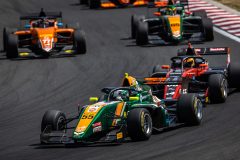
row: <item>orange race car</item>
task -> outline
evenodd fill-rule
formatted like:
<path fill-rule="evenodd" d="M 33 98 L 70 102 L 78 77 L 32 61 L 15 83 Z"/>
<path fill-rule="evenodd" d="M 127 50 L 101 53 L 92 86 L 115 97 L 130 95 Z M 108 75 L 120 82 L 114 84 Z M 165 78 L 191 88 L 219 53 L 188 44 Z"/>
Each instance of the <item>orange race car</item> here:
<path fill-rule="evenodd" d="M 12 58 L 25 57 L 23 58 L 32 57 L 48 57 L 54 55 L 61 55 L 86 54 L 86 47 L 85 34 L 82 30 L 73 28 L 63 27 L 62 18 L 62 12 L 44 12 L 42 8 L 40 13 L 33 13 L 26 16 L 21 16 L 19 20 L 25 24 L 23 29 L 14 29 L 4 28 L 3 33 L 3 46 L 6 53 L 7 58 Z"/>
<path fill-rule="evenodd" d="M 168 3 L 168 1 L 175 1 L 173 0 L 79 0 L 80 2 L 80 4 L 84 4 L 89 6 L 90 9 L 105 8 L 121 8 L 131 6 L 139 6 L 150 5 L 150 4 L 154 6 L 158 5 L 162 6 L 166 6 Z"/>

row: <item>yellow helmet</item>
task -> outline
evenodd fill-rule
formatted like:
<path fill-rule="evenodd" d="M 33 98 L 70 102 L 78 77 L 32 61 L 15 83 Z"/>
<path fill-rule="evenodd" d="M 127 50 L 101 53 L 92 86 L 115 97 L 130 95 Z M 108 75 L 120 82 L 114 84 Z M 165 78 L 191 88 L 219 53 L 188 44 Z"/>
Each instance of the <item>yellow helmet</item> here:
<path fill-rule="evenodd" d="M 189 58 L 185 59 L 183 65 L 185 66 L 183 67 L 191 68 L 195 66 L 194 58 Z"/>

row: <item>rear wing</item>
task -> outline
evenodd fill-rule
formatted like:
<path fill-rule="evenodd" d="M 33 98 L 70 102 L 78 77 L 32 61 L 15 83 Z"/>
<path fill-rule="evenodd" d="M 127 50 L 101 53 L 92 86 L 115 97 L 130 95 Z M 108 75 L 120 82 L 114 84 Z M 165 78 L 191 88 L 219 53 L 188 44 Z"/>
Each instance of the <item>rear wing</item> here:
<path fill-rule="evenodd" d="M 196 54 L 199 55 L 225 55 L 230 54 L 230 48 L 228 47 L 213 47 L 209 48 L 193 48 Z M 178 53 L 176 54 L 181 55 L 186 55 L 188 48 L 180 48 L 182 49 L 178 49 Z"/>
<path fill-rule="evenodd" d="M 212 47 L 208 48 L 193 48 L 197 56 L 198 55 L 202 56 L 207 55 L 213 56 L 220 55 L 227 55 L 227 65 L 229 65 L 230 61 L 230 48 L 228 47 Z M 188 48 L 181 48 L 183 49 L 179 49 L 177 54 L 180 55 L 184 55 L 189 56 L 185 54 L 188 52 L 187 51 Z"/>
<path fill-rule="evenodd" d="M 37 13 L 31 13 L 24 15 L 20 16 L 20 20 L 36 20 L 42 18 L 54 19 L 58 18 L 62 18 L 62 12 L 44 12 L 42 8 L 41 11 Z"/>

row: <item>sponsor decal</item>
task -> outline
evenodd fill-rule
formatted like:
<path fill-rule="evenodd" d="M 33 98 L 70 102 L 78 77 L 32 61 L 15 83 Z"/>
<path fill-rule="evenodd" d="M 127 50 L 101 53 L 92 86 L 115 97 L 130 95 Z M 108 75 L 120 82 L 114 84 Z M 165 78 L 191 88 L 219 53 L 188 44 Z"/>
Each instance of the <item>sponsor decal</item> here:
<path fill-rule="evenodd" d="M 93 129 L 93 133 L 94 133 L 102 131 L 102 123 L 101 122 L 97 122 L 97 123 L 92 124 Z"/>
<path fill-rule="evenodd" d="M 225 51 L 227 49 L 223 48 L 210 48 L 210 51 Z"/>
<path fill-rule="evenodd" d="M 95 112 L 102 106 L 98 105 L 92 105 L 94 106 L 90 106 L 88 110 L 88 112 Z"/>
<path fill-rule="evenodd" d="M 123 134 L 124 133 L 120 132 L 119 133 L 118 132 L 116 136 L 117 138 L 118 139 L 122 139 L 123 138 Z"/>
<path fill-rule="evenodd" d="M 171 27 L 179 27 L 180 25 L 180 23 L 173 23 L 172 22 Z"/>
<path fill-rule="evenodd" d="M 79 133 L 80 132 L 81 132 L 85 131 L 86 127 L 87 126 L 80 126 L 78 127 L 77 127 L 75 131 Z"/>
<path fill-rule="evenodd" d="M 196 49 L 198 48 L 194 49 L 196 53 L 197 52 L 201 52 L 201 49 Z"/>
<path fill-rule="evenodd" d="M 52 48 L 52 41 L 53 41 L 50 37 L 46 36 L 41 39 L 42 48 L 47 52 L 49 52 Z"/>
<path fill-rule="evenodd" d="M 91 126 L 95 127 L 102 126 L 102 123 L 100 122 L 96 122 L 98 123 L 95 123 Z"/>

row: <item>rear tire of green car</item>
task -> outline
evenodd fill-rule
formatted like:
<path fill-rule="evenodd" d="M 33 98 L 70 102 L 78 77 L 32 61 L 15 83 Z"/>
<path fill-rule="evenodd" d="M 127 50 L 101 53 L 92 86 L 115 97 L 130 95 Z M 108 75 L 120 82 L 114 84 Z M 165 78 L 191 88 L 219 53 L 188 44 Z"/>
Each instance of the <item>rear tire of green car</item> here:
<path fill-rule="evenodd" d="M 139 22 L 137 26 L 136 37 L 136 44 L 139 45 L 147 45 L 148 43 L 148 23 L 140 21 Z"/>
<path fill-rule="evenodd" d="M 139 15 L 132 15 L 131 20 L 131 36 L 134 40 L 136 38 L 136 34 L 137 26 L 139 22 L 145 19 L 145 16 L 143 15 L 137 16 Z"/>
<path fill-rule="evenodd" d="M 128 115 L 127 122 L 127 128 L 129 137 L 134 141 L 140 141 L 147 140 L 151 137 L 152 133 L 152 119 L 150 114 L 148 110 L 144 108 L 137 108 L 132 110 L 131 110 Z"/>
<path fill-rule="evenodd" d="M 75 29 L 74 36 L 74 46 L 76 50 L 76 53 L 79 54 L 85 54 L 87 50 L 86 47 L 86 45 L 85 32 L 81 30 L 77 29 L 76 31 Z"/>
<path fill-rule="evenodd" d="M 96 9 L 100 8 L 101 4 L 101 1 L 99 0 L 89 0 L 88 3 L 90 9 Z"/>
<path fill-rule="evenodd" d="M 88 0 L 79 0 L 79 2 L 81 5 L 84 4 L 88 4 Z"/>
<path fill-rule="evenodd" d="M 193 16 L 198 16 L 202 18 L 207 18 L 207 14 L 205 10 L 199 10 L 201 11 L 197 11 L 193 12 Z"/>
<path fill-rule="evenodd" d="M 228 93 L 228 84 L 227 80 L 224 75 L 220 74 L 212 74 L 211 76 L 210 74 L 208 81 L 209 89 L 208 91 L 209 95 L 209 99 L 211 103 L 224 103 L 226 101 Z"/>
<path fill-rule="evenodd" d="M 240 63 L 230 63 L 228 67 L 228 79 L 229 87 L 231 88 L 235 88 L 240 89 L 239 76 L 240 78 Z"/>
<path fill-rule="evenodd" d="M 14 34 L 9 34 L 7 37 L 6 52 L 6 56 L 8 59 L 17 58 L 18 56 L 18 36 Z"/>
<path fill-rule="evenodd" d="M 214 39 L 213 24 L 212 20 L 208 18 L 202 18 L 202 23 L 204 31 L 204 36 L 206 41 L 213 41 Z"/>
<path fill-rule="evenodd" d="M 199 98 L 197 98 L 196 94 L 191 93 L 189 94 L 182 94 L 179 98 L 177 105 L 177 116 L 178 120 L 180 123 L 184 123 L 188 125 L 200 125 L 200 124 L 202 120 L 202 110 L 203 106 L 202 103 Z"/>

